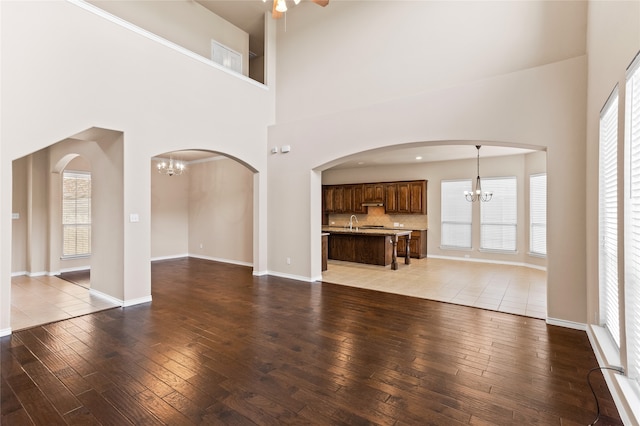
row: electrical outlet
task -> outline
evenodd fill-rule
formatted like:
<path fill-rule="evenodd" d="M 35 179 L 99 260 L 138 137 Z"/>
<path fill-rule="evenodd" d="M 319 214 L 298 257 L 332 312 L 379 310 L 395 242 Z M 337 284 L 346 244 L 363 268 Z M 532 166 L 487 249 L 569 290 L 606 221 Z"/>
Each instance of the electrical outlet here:
<path fill-rule="evenodd" d="M 286 259 L 286 264 L 289 265 L 291 264 L 291 259 L 292 258 L 288 257 Z"/>
<path fill-rule="evenodd" d="M 200 245 L 200 249 L 203 249 L 203 243 L 200 243 L 199 247 Z"/>

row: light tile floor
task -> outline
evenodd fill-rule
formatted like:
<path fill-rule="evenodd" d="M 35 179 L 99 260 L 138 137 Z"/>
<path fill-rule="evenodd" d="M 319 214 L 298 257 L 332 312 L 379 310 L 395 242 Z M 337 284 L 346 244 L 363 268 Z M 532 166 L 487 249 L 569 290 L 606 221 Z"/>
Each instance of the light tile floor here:
<path fill-rule="evenodd" d="M 387 267 L 331 260 L 328 263 L 328 270 L 323 272 L 322 281 L 440 301 L 538 318 L 546 319 L 546 271 L 521 266 L 517 266 L 430 258 L 411 259 L 411 265 L 406 265 L 400 261 L 398 270 L 394 271 Z"/>
<path fill-rule="evenodd" d="M 11 295 L 11 325 L 12 331 L 28 328 L 38 325 L 70 318 L 119 306 L 101 297 L 91 294 L 90 290 L 54 276 L 42 276 L 36 277 L 18 276 L 12 278 Z"/>

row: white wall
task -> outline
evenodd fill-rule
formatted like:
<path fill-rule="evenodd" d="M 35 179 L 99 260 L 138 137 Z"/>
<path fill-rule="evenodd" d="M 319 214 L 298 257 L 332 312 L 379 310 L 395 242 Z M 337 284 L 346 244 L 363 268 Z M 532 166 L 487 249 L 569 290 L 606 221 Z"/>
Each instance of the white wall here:
<path fill-rule="evenodd" d="M 181 176 L 170 176 L 158 173 L 156 167 L 157 162 L 153 161 L 151 167 L 151 214 L 150 218 L 151 226 L 151 259 L 157 259 L 179 257 L 188 255 L 189 205 L 189 183 L 191 168 Z"/>
<path fill-rule="evenodd" d="M 237 159 L 256 172 L 256 192 L 266 189 L 266 128 L 274 113 L 274 100 L 272 91 L 246 78 L 227 73 L 205 61 L 135 33 L 74 4 L 60 1 L 37 2 L 0 2 L 2 53 L 0 80 L 2 96 L 0 167 L 3 172 L 0 181 L 0 242 L 3 255 L 0 261 L 0 331 L 5 332 L 9 326 L 11 257 L 3 254 L 11 252 L 12 161 L 88 129 L 113 129 L 120 132 L 124 170 L 122 176 L 123 200 L 117 216 L 121 222 L 120 229 L 110 230 L 120 240 L 116 251 L 122 258 L 121 298 L 128 304 L 150 299 L 150 211 L 150 158 L 161 153 L 184 149 L 202 149 L 220 152 Z M 264 247 L 266 236 L 266 199 L 262 196 L 254 206 L 254 247 Z M 266 271 L 266 252 L 257 249 L 253 267 L 257 271 Z M 140 222 L 129 222 L 130 213 L 139 214 Z"/>
<path fill-rule="evenodd" d="M 110 13 L 156 34 L 190 50 L 206 58 L 211 59 L 211 40 L 215 40 L 242 55 L 242 74 L 246 76 L 249 72 L 249 34 L 231 24 L 194 1 L 156 1 L 152 0 L 136 1 L 111 1 L 95 0 L 89 2 Z"/>
<path fill-rule="evenodd" d="M 159 174 L 152 166 L 151 177 L 152 188 L 151 211 L 151 259 L 171 258 L 189 255 L 202 258 L 248 265 L 253 264 L 253 172 L 239 162 L 223 157 L 217 157 L 211 160 L 187 164 L 187 170 L 183 175 L 171 177 Z"/>
<path fill-rule="evenodd" d="M 481 141 L 485 144 L 533 147 L 547 152 L 549 232 L 548 249 L 548 317 L 564 324 L 585 324 L 586 318 L 585 212 L 584 208 L 586 72 L 585 41 L 586 3 L 575 2 L 494 2 L 470 3 L 448 2 L 403 2 L 398 6 L 403 12 L 401 20 L 391 4 L 344 2 L 314 23 L 310 14 L 291 14 L 286 32 L 279 33 L 278 124 L 269 129 L 269 146 L 291 145 L 291 153 L 269 156 L 269 269 L 280 274 L 311 278 L 319 277 L 320 239 L 320 179 L 311 170 L 323 171 L 338 159 L 371 149 L 408 144 L 440 144 L 455 141 Z M 403 49 L 396 58 L 401 66 L 393 68 L 384 53 Z M 462 39 L 478 50 L 462 48 Z"/>
<path fill-rule="evenodd" d="M 189 204 L 189 252 L 195 256 L 241 264 L 251 264 L 253 260 L 252 246 L 253 224 L 253 173 L 244 166 L 227 158 L 194 164 L 190 171 Z"/>
<path fill-rule="evenodd" d="M 373 1 L 367 2 L 338 1 L 323 9 L 307 3 L 287 13 L 286 33 L 281 25 L 278 37 L 278 68 L 277 118 L 279 123 L 340 111 L 346 111 L 372 104 L 412 96 L 418 92 L 438 90 L 477 80 L 572 58 L 585 54 L 586 2 L 558 1 Z"/>

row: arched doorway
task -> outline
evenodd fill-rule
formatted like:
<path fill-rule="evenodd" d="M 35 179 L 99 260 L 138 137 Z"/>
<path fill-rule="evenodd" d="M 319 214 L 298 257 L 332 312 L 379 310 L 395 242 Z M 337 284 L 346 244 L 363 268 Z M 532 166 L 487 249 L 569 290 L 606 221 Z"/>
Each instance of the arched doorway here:
<path fill-rule="evenodd" d="M 407 144 L 400 147 L 386 147 L 335 160 L 318 168 L 323 185 L 332 185 L 403 181 L 423 179 L 428 181 L 428 215 L 421 221 L 410 215 L 387 214 L 384 207 L 369 207 L 366 214 L 357 215 L 359 226 L 407 227 L 428 225 L 424 229 L 428 235 L 427 258 L 414 261 L 409 268 L 390 271 L 345 262 L 330 262 L 328 270 L 322 274 L 323 280 L 372 289 L 397 293 L 541 318 L 546 318 L 546 257 L 530 253 L 530 197 L 529 180 L 532 175 L 546 173 L 546 152 L 534 147 L 474 141 L 442 141 L 440 142 Z M 444 246 L 442 242 L 441 223 L 442 181 L 468 180 L 471 187 L 476 175 L 476 144 L 480 143 L 483 147 L 480 175 L 484 178 L 502 179 L 507 177 L 517 181 L 517 248 L 511 252 L 484 249 L 481 242 L 481 202 L 473 203 L 469 218 L 470 239 L 469 248 L 459 249 Z M 331 226 L 341 227 L 350 222 L 353 211 L 322 215 L 323 230 L 328 231 Z"/>

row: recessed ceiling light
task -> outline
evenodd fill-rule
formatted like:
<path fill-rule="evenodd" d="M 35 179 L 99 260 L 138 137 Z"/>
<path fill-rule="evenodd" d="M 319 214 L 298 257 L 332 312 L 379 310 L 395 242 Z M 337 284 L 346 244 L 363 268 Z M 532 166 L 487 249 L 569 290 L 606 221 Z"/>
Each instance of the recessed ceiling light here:
<path fill-rule="evenodd" d="M 419 160 L 423 159 L 422 158 L 422 156 L 418 156 L 414 159 Z"/>

